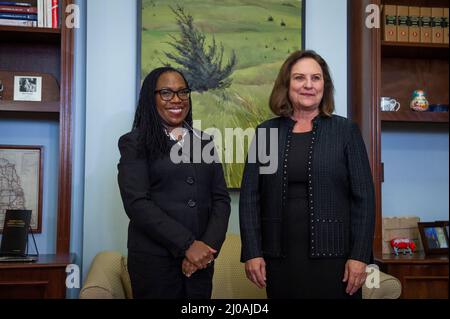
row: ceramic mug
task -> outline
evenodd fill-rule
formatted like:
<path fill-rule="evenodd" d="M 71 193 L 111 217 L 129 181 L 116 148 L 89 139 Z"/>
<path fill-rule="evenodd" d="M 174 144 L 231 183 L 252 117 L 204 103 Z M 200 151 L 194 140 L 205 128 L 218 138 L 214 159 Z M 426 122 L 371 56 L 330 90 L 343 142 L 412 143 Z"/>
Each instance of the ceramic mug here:
<path fill-rule="evenodd" d="M 398 111 L 400 108 L 400 103 L 396 100 L 392 98 L 388 97 L 381 97 L 381 110 L 384 111 Z"/>

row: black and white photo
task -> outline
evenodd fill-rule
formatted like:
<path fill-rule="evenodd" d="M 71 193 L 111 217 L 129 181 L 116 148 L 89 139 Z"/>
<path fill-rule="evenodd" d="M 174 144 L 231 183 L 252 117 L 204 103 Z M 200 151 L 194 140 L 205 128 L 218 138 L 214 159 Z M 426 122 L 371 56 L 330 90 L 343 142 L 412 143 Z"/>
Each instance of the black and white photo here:
<path fill-rule="evenodd" d="M 42 83 L 42 77 L 38 76 L 14 76 L 14 101 L 41 101 Z"/>

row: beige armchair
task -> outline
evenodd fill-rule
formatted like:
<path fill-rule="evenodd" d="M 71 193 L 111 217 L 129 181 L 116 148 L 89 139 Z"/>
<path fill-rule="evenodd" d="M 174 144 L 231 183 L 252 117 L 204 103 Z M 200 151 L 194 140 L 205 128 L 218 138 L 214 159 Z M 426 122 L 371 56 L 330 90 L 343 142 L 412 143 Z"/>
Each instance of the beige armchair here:
<path fill-rule="evenodd" d="M 259 289 L 249 281 L 246 277 L 243 264 L 239 261 L 241 246 L 240 235 L 228 234 L 219 256 L 215 264 L 212 299 L 266 299 L 266 293 L 264 289 Z M 80 298 L 85 299 L 117 299 L 132 298 L 131 284 L 127 270 L 126 257 L 115 251 L 108 251 L 97 254 L 92 263 L 90 269 L 80 293 Z M 380 274 L 380 288 L 374 288 L 370 289 L 363 285 L 363 299 L 395 299 L 399 297 L 401 293 L 401 285 L 398 279 L 382 272 Z"/>

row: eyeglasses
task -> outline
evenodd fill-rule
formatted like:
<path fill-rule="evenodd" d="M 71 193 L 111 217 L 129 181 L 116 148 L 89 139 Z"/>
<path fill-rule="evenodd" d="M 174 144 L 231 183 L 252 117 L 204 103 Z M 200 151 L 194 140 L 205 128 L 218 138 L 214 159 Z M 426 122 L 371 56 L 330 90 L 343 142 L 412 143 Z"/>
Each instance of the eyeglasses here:
<path fill-rule="evenodd" d="M 190 96 L 191 90 L 190 88 L 184 88 L 177 91 L 172 91 L 174 90 L 163 88 L 165 89 L 156 90 L 155 93 L 159 93 L 160 96 L 162 100 L 167 101 L 171 101 L 174 97 L 176 93 L 180 100 L 188 100 Z"/>

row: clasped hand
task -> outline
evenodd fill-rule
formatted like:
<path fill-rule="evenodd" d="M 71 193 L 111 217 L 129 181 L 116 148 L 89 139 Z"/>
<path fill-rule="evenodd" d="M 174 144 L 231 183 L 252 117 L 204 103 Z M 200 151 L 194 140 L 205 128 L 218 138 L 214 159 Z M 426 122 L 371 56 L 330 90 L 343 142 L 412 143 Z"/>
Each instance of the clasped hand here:
<path fill-rule="evenodd" d="M 214 254 L 218 251 L 205 244 L 204 242 L 195 240 L 191 245 L 186 251 L 185 256 L 182 263 L 182 272 L 189 278 L 193 273 L 199 269 L 203 269 L 207 267 L 214 259 Z"/>

